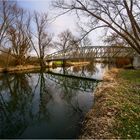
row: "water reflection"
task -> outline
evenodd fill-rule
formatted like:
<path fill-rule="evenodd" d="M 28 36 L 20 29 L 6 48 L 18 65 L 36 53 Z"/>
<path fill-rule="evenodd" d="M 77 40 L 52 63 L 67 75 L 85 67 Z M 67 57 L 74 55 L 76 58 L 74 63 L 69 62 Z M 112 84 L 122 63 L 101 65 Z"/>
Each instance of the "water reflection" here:
<path fill-rule="evenodd" d="M 51 80 L 62 86 L 60 87 L 67 89 L 68 87 L 74 89 L 88 92 L 92 92 L 97 85 L 99 81 L 97 80 L 91 79 L 87 79 L 81 78 L 71 75 L 64 75 L 56 73 L 54 73 L 50 72 L 46 74 L 46 77 Z M 66 91 L 65 89 L 66 93 L 68 93 L 67 90 Z"/>
<path fill-rule="evenodd" d="M 54 69 L 51 69 L 49 70 L 55 73 L 60 73 L 66 75 L 72 75 L 85 78 L 90 78 L 95 79 L 102 80 L 104 74 L 109 68 L 108 64 L 100 63 L 95 63 L 91 62 L 90 64 L 81 66 L 66 67 L 62 67 Z"/>
<path fill-rule="evenodd" d="M 28 124 L 28 120 L 24 117 L 31 115 L 29 114 L 25 114 L 30 112 L 30 102 L 32 98 L 32 95 L 30 94 L 31 90 L 31 88 L 28 83 L 27 77 L 23 74 L 18 75 L 18 74 L 13 75 L 3 75 L 1 78 L 4 80 L 1 80 L 0 91 L 0 103 L 1 109 L 0 109 L 1 127 L 0 132 L 1 138 L 3 138 L 8 137 L 6 138 L 12 137 L 16 135 L 20 135 L 25 128 L 26 128 Z"/>
<path fill-rule="evenodd" d="M 97 84 L 97 80 L 86 80 L 74 77 L 68 77 L 61 74 L 45 73 L 39 72 L 41 73 L 28 73 L 10 74 L 6 74 L 0 75 L 0 138 L 76 138 L 80 127 L 79 123 L 85 113 L 92 107 L 93 101 L 92 93 Z M 65 73 L 69 73 L 72 69 L 74 73 L 84 73 L 84 71 L 91 68 L 83 68 L 78 71 L 76 68 L 68 68 L 70 69 L 65 69 Z"/>

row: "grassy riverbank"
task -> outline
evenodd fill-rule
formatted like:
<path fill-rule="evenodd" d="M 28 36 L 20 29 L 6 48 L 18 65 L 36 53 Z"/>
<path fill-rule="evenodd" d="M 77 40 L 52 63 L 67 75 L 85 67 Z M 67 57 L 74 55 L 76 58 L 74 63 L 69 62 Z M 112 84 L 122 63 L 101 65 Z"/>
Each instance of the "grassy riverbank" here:
<path fill-rule="evenodd" d="M 118 138 L 133 139 L 140 138 L 140 70 L 120 70 L 114 69 L 110 71 L 104 76 L 104 81 L 97 89 L 95 95 L 95 103 L 92 110 L 87 114 L 85 120 L 80 138 L 108 138 L 106 139 L 113 138 Z"/>

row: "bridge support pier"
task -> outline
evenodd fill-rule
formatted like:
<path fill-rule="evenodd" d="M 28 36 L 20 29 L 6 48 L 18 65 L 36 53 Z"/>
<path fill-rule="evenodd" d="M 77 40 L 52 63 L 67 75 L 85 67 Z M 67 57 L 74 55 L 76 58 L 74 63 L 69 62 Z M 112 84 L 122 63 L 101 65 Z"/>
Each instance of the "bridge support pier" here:
<path fill-rule="evenodd" d="M 46 64 L 47 67 L 52 67 L 52 61 L 47 61 Z"/>
<path fill-rule="evenodd" d="M 65 76 L 66 70 L 66 60 L 62 60 L 63 63 L 62 64 L 63 73 Z"/>
<path fill-rule="evenodd" d="M 140 56 L 134 56 L 133 61 L 133 67 L 136 69 L 140 69 Z"/>
<path fill-rule="evenodd" d="M 63 64 L 62 62 L 62 67 L 65 67 L 66 65 L 66 60 L 62 60 Z"/>

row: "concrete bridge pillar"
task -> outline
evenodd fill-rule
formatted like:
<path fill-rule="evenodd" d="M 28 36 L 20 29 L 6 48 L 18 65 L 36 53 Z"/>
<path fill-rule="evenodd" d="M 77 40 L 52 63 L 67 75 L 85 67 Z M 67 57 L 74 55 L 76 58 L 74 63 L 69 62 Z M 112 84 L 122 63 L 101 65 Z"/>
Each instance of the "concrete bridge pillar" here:
<path fill-rule="evenodd" d="M 134 56 L 133 61 L 133 67 L 136 69 L 140 69 L 140 56 Z"/>

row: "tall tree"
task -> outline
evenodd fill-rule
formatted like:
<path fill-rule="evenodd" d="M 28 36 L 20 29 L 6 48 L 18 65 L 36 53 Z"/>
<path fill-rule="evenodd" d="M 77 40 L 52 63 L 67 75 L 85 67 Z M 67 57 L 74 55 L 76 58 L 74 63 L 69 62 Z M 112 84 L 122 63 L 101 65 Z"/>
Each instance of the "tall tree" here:
<path fill-rule="evenodd" d="M 15 58 L 16 65 L 19 65 L 24 64 L 28 56 L 28 53 L 31 47 L 30 38 L 29 34 L 28 33 L 30 29 L 30 24 L 31 18 L 29 14 L 27 12 L 20 8 L 16 7 L 15 11 L 15 15 L 14 24 L 10 26 L 7 32 L 7 35 L 10 42 L 9 42 L 11 45 L 11 53 Z"/>
<path fill-rule="evenodd" d="M 36 30 L 34 34 L 35 40 L 37 40 L 37 44 L 33 43 L 32 42 L 33 47 L 35 50 L 39 59 L 40 65 L 42 67 L 46 66 L 45 65 L 44 59 L 46 55 L 46 51 L 48 47 L 49 48 L 51 45 L 52 47 L 52 35 L 50 34 L 48 34 L 47 30 L 48 24 L 49 26 L 48 19 L 48 15 L 44 13 L 40 13 L 42 14 L 35 12 L 34 13 L 34 22 L 36 29 Z"/>
<path fill-rule="evenodd" d="M 15 1 L 3 0 L 1 0 L 0 3 L 0 47 L 2 47 L 2 42 L 4 41 L 5 43 L 6 38 L 7 34 L 6 36 L 7 31 L 12 24 L 13 24 L 15 16 L 14 18 L 14 15 L 16 6 L 17 6 Z"/>
<path fill-rule="evenodd" d="M 96 29 L 101 28 L 107 28 L 109 33 L 110 32 L 114 32 L 123 39 L 127 42 L 127 44 L 133 48 L 140 54 L 140 1 L 138 0 L 111 0 L 113 1 L 107 0 L 73 0 L 69 1 L 65 0 L 54 0 L 53 5 L 58 8 L 64 9 L 65 10 L 64 14 L 65 13 L 72 11 L 77 15 L 79 20 L 82 19 L 82 21 L 86 31 L 85 35 L 86 35 Z M 83 18 L 85 19 L 83 23 Z"/>

